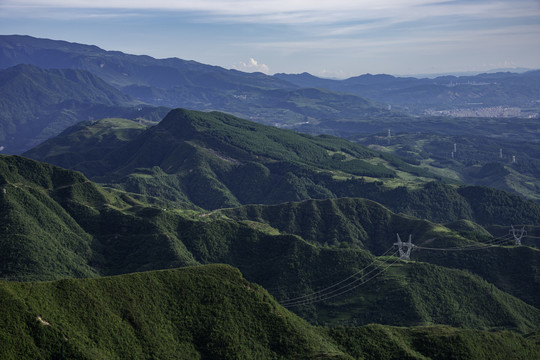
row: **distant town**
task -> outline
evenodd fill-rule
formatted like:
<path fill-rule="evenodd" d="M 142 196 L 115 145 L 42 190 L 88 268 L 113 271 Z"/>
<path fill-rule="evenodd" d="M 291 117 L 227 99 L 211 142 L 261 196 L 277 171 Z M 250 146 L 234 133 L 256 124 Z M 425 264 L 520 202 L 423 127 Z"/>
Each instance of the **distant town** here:
<path fill-rule="evenodd" d="M 428 109 L 424 111 L 426 115 L 448 116 L 457 117 L 484 117 L 507 118 L 513 117 L 530 118 L 540 118 L 540 113 L 528 110 L 522 111 L 522 109 L 517 107 L 510 107 L 496 106 L 494 107 L 470 108 L 462 108 L 443 110 Z"/>

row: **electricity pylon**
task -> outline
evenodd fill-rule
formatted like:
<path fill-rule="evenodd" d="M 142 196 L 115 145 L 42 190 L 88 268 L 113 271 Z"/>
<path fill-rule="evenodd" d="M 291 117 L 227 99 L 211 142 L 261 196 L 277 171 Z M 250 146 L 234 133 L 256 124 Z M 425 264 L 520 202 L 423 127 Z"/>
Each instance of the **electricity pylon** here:
<path fill-rule="evenodd" d="M 517 230 L 511 225 L 512 228 L 508 231 L 513 235 L 515 241 L 515 245 L 521 245 L 521 240 L 523 237 L 523 236 L 527 234 L 527 232 L 523 226 L 520 230 Z"/>
<path fill-rule="evenodd" d="M 398 250 L 400 255 L 400 259 L 405 260 L 410 260 L 410 256 L 412 248 L 416 245 L 412 245 L 412 235 L 409 235 L 408 241 L 406 242 L 402 242 L 400 238 L 399 234 L 397 234 L 397 242 L 392 245 L 394 245 L 398 246 Z M 407 249 L 405 252 L 402 247 L 406 247 Z"/>

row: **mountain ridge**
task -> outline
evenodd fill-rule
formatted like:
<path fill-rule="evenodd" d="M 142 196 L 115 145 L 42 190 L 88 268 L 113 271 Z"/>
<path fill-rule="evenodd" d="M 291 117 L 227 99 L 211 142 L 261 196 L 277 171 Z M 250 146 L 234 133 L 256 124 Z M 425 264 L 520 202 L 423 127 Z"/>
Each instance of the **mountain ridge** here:
<path fill-rule="evenodd" d="M 5 359 L 28 358 L 53 358 L 90 359 L 105 357 L 112 359 L 142 359 L 147 357 L 194 359 L 206 358 L 243 359 L 253 358 L 310 359 L 396 358 L 421 359 L 451 356 L 458 359 L 475 358 L 487 355 L 494 359 L 502 358 L 510 354 L 515 358 L 531 358 L 540 353 L 540 349 L 534 340 L 511 332 L 499 331 L 463 330 L 445 326 L 429 326 L 410 328 L 382 326 L 320 328 L 312 326 L 283 308 L 262 288 L 245 280 L 237 270 L 225 265 L 207 265 L 198 267 L 140 273 L 107 278 L 68 280 L 40 283 L 12 283 L 0 281 L 0 304 L 4 310 L 0 315 L 0 340 L 4 345 L 0 350 L 0 356 Z"/>
<path fill-rule="evenodd" d="M 103 160 L 74 163 L 69 162 L 56 164 L 84 172 L 90 178 L 116 188 L 143 195 L 158 196 L 170 202 L 190 203 L 208 210 L 254 203 L 268 204 L 320 198 L 360 197 L 369 198 L 386 206 L 395 211 L 439 222 L 449 222 L 464 219 L 474 220 L 484 225 L 521 223 L 536 224 L 539 205 L 501 191 L 478 187 L 459 187 L 435 183 L 437 177 L 396 157 L 392 157 L 341 139 L 328 136 L 312 136 L 258 124 L 217 112 L 210 113 L 179 109 L 170 112 L 161 123 L 147 130 L 104 156 Z M 76 147 L 69 147 L 67 141 L 60 148 L 51 141 L 24 154 L 41 161 L 52 161 L 51 151 L 59 161 L 59 153 L 75 153 Z M 521 210 L 515 211 L 504 205 L 514 203 Z"/>
<path fill-rule="evenodd" d="M 143 105 L 122 93 L 91 73 L 79 70 L 61 69 L 55 69 L 45 70 L 32 65 L 18 65 L 13 67 L 0 71 L 0 143 L 3 153 L 20 153 L 57 134 L 66 128 L 82 120 L 87 120 L 94 117 L 98 118 L 104 114 L 138 117 L 145 117 L 149 120 L 156 120 L 164 110 Z"/>
<path fill-rule="evenodd" d="M 277 124 L 281 126 L 290 126 L 308 121 L 314 122 L 325 121 L 329 119 L 356 119 L 359 115 L 373 117 L 401 115 L 391 114 L 381 107 L 356 95 L 334 93 L 327 90 L 312 89 L 308 92 L 289 82 L 259 73 L 246 73 L 174 58 L 168 59 L 155 59 L 149 56 L 131 55 L 113 51 L 106 51 L 96 47 L 62 41 L 40 39 L 27 36 L 0 36 L 0 68 L 15 65 L 22 62 L 44 67 L 83 69 L 93 73 L 118 89 L 142 102 L 156 106 L 181 107 L 203 110 L 220 110 L 268 124 Z"/>
<path fill-rule="evenodd" d="M 530 247 L 507 247 L 500 241 L 489 247 L 493 239 L 477 226 L 470 225 L 461 233 L 431 222 L 393 213 L 375 202 L 363 199 L 313 200 L 269 206 L 254 205 L 208 212 L 197 209 L 171 209 L 148 205 L 123 191 L 108 192 L 84 178 L 82 174 L 15 156 L 0 156 L 0 179 L 3 183 L 0 203 L 1 233 L 0 276 L 19 281 L 59 279 L 73 277 L 94 277 L 212 263 L 226 263 L 239 268 L 246 278 L 267 288 L 273 295 L 298 314 L 314 323 L 324 324 L 341 318 L 361 326 L 374 321 L 392 325 L 447 324 L 469 328 L 504 328 L 522 332 L 534 330 L 535 318 L 540 319 L 538 300 L 534 295 L 540 285 L 534 275 L 540 258 L 540 252 Z M 453 252 L 425 251 L 413 252 L 415 262 L 400 261 L 392 247 L 396 233 L 413 235 L 415 244 L 422 244 L 429 240 L 432 246 L 444 248 L 473 247 L 481 257 L 465 251 L 459 258 Z M 343 296 L 314 298 L 309 294 L 336 283 L 343 284 Z M 456 306 L 456 302 L 467 304 L 457 313 L 443 311 Z M 363 286 L 357 281 L 373 274 L 379 275 Z M 491 312 L 481 311 L 484 302 L 490 303 Z M 424 295 L 425 287 L 442 290 Z M 398 303 L 402 312 L 392 311 Z M 303 301 L 291 301 L 300 295 Z"/>

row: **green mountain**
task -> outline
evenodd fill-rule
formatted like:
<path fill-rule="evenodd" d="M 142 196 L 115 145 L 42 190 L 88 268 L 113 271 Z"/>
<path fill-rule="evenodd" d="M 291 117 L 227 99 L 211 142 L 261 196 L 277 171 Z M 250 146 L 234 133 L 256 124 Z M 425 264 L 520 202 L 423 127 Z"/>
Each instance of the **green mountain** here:
<path fill-rule="evenodd" d="M 530 247 L 487 246 L 440 225 L 396 214 L 371 201 L 359 199 L 321 200 L 271 206 L 252 206 L 209 212 L 194 210 L 174 210 L 146 206 L 123 192 L 109 193 L 84 178 L 81 174 L 16 156 L 1 156 L 0 169 L 2 185 L 1 210 L 0 277 L 12 280 L 49 280 L 73 277 L 93 277 L 200 264 L 227 263 L 240 269 L 246 278 L 267 288 L 277 299 L 309 321 L 324 324 L 345 322 L 360 325 L 374 322 L 395 325 L 447 324 L 474 329 L 511 329 L 522 332 L 534 331 L 540 319 L 536 294 L 540 285 L 535 275 L 538 270 L 540 252 Z M 469 251 L 459 258 L 451 251 L 413 251 L 414 258 L 423 262 L 403 262 L 394 256 L 397 250 L 392 249 L 396 233 L 413 235 L 415 244 L 439 248 L 478 247 L 476 255 Z M 486 242 L 485 230 L 470 225 L 467 232 Z"/>
<path fill-rule="evenodd" d="M 349 119 L 391 117 L 406 118 L 406 116 L 390 112 L 384 108 L 356 95 L 337 93 L 322 89 L 302 89 L 292 83 L 260 73 L 246 73 L 174 58 L 166 59 L 157 59 L 147 56 L 138 56 L 126 54 L 116 51 L 106 51 L 94 46 L 23 36 L 0 36 L 0 68 L 10 67 L 21 63 L 30 64 L 44 68 L 66 68 L 88 71 L 130 96 L 146 104 L 175 108 L 180 107 L 201 110 L 219 110 L 270 125 L 293 126 L 303 123 L 318 123 L 322 121 Z M 119 116 L 115 114 L 104 114 L 103 117 Z"/>
<path fill-rule="evenodd" d="M 79 142 L 83 129 L 77 128 L 68 131 L 69 135 L 47 142 L 27 152 L 25 156 L 80 171 L 93 180 L 121 190 L 161 199 L 172 207 L 191 203 L 207 210 L 252 203 L 273 204 L 300 200 L 349 197 L 371 198 L 395 211 L 438 222 L 448 222 L 466 219 L 485 225 L 538 224 L 540 205 L 507 193 L 480 187 L 458 186 L 434 182 L 438 177 L 393 155 L 378 152 L 345 140 L 328 136 L 312 136 L 262 125 L 217 112 L 208 113 L 178 109 L 172 111 L 157 125 L 125 142 L 100 143 L 98 154 L 105 148 L 111 150 L 98 160 L 80 154 L 90 154 L 90 148 Z M 92 127 L 114 126 L 109 124 L 83 124 L 89 128 L 83 132 L 95 132 Z"/>
<path fill-rule="evenodd" d="M 118 359 L 178 359 L 220 358 L 224 359 L 283 358 L 289 359 L 328 358 L 350 359 L 316 329 L 279 306 L 263 289 L 244 280 L 238 271 L 226 266 L 216 265 L 165 271 L 133 274 L 120 277 L 37 283 L 0 283 L 0 303 L 2 308 L 0 338 L 3 345 L 0 354 L 3 359 L 30 358 L 93 359 L 99 358 Z"/>
<path fill-rule="evenodd" d="M 76 172 L 17 156 L 0 156 L 0 279 L 0 325 L 0 357 L 5 358 L 445 358 L 536 358 L 540 353 L 538 335 L 540 320 L 540 254 L 535 243 L 540 233 L 540 205 L 493 188 L 459 185 L 453 172 L 424 169 L 421 156 L 435 154 L 438 145 L 425 141 L 423 149 L 394 147 L 395 152 L 412 153 L 406 160 L 331 136 L 303 135 L 247 121 L 224 113 L 174 110 L 155 126 L 164 109 L 144 108 L 88 72 L 77 70 L 46 70 L 23 65 L 4 70 L 6 128 L 29 144 L 59 132 L 69 124 L 78 123 L 24 155 L 82 172 Z M 356 96 L 315 89 L 302 89 L 274 77 L 236 72 L 176 59 L 159 60 L 122 54 L 84 45 L 15 36 L 0 38 L 0 66 L 21 60 L 38 65 L 90 70 L 126 93 L 161 103 L 179 99 L 198 109 L 220 109 L 269 123 L 354 134 L 353 129 L 385 128 L 402 115 L 389 113 Z M 400 124 L 411 129 L 423 125 L 460 132 L 475 129 L 469 136 L 486 130 L 480 120 L 455 122 L 428 117 Z M 466 173 L 486 180 L 506 177 L 513 167 L 487 163 Z M 505 138 L 534 122 L 529 120 L 491 123 Z M 410 260 L 400 259 L 395 234 L 413 242 Z M 528 229 L 522 246 L 515 246 L 508 230 L 511 224 Z M 28 119 L 40 120 L 38 125 L 22 127 Z M 522 136 L 534 139 L 535 127 Z M 107 119 L 78 121 L 98 115 Z M 527 169 L 534 171 L 535 161 L 528 162 Z M 493 148 L 494 138 L 482 145 Z"/>
<path fill-rule="evenodd" d="M 374 325 L 358 328 L 315 328 L 283 308 L 262 288 L 243 279 L 237 270 L 221 264 L 172 270 L 141 273 L 98 279 L 62 280 L 54 282 L 26 283 L 0 282 L 0 324 L 1 358 L 6 359 L 34 358 L 91 359 L 99 358 L 118 359 L 198 359 L 202 358 L 225 359 L 350 359 L 365 358 L 376 359 L 405 358 L 409 359 L 442 358 L 469 359 L 489 357 L 495 359 L 511 354 L 514 359 L 529 359 L 540 355 L 540 347 L 532 340 L 510 332 L 493 332 L 462 330 L 446 327 L 396 328 Z"/>
<path fill-rule="evenodd" d="M 56 135 L 68 127 L 80 121 L 107 116 L 117 116 L 133 118 L 143 118 L 154 121 L 159 120 L 163 114 L 164 109 L 151 108 L 140 105 L 136 106 L 137 102 L 117 90 L 89 72 L 77 70 L 44 70 L 31 65 L 19 65 L 5 70 L 0 70 L 0 144 L 2 152 L 11 154 L 23 152 L 43 141 Z"/>
<path fill-rule="evenodd" d="M 30 150 L 31 153 L 38 153 L 40 157 L 46 158 L 48 163 L 57 164 L 61 164 L 65 168 L 72 168 L 81 162 L 90 161 L 97 161 L 127 142 L 135 138 L 155 123 L 141 120 L 135 121 L 126 119 L 114 118 L 106 118 L 101 120 L 89 121 L 82 121 L 68 128 L 57 136 L 50 139 L 38 146 L 39 151 Z"/>

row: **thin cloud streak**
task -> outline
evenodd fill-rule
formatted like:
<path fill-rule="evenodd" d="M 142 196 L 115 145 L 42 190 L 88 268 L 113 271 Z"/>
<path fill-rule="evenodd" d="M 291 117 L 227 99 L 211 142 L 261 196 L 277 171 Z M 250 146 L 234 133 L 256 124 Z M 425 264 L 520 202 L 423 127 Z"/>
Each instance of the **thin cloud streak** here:
<path fill-rule="evenodd" d="M 406 36 L 398 38 L 392 37 L 385 39 L 375 39 L 375 40 L 351 38 L 329 38 L 322 42 L 320 39 L 300 41 L 259 42 L 244 44 L 248 46 L 279 50 L 284 50 L 288 52 L 302 52 L 308 50 L 330 50 L 358 48 L 371 49 L 387 48 L 388 51 L 394 51 L 393 46 L 412 48 L 411 46 L 416 45 L 422 47 L 435 45 L 439 48 L 450 45 L 461 46 L 468 44 L 475 44 L 495 38 L 499 41 L 501 46 L 505 44 L 504 40 L 511 42 L 515 42 L 515 35 L 520 35 L 522 42 L 530 42 L 536 39 L 534 32 L 539 29 L 535 26 L 514 26 L 516 27 L 501 29 L 491 29 L 478 31 L 473 34 L 466 30 L 453 32 L 452 36 L 447 36 L 446 32 L 442 33 L 436 31 L 430 32 L 429 36 L 425 35 L 421 37 L 410 37 Z M 529 34 L 531 37 L 524 37 Z"/>
<path fill-rule="evenodd" d="M 291 0 L 258 1 L 248 0 L 194 0 L 155 0 L 151 2 L 136 0 L 47 0 L 4 0 L 4 10 L 15 9 L 43 8 L 52 13 L 57 9 L 86 9 L 123 10 L 121 9 L 190 12 L 201 20 L 206 18 L 210 21 L 220 20 L 233 22 L 282 24 L 333 23 L 368 20 L 375 18 L 402 18 L 411 20 L 439 16 L 463 16 L 481 18 L 504 17 L 508 18 L 540 16 L 540 6 L 536 0 L 528 0 L 489 2 L 461 2 L 442 0 L 387 0 L 381 1 L 361 0 L 357 1 L 345 0 L 324 1 L 318 0 L 305 1 Z M 40 15 L 30 11 L 27 16 Z"/>
<path fill-rule="evenodd" d="M 100 47 L 161 57 L 188 57 L 202 62 L 251 71 L 269 72 L 268 68 L 281 72 L 294 71 L 325 71 L 329 73 L 355 73 L 359 67 L 377 71 L 402 73 L 438 67 L 469 68 L 493 61 L 499 63 L 508 58 L 523 67 L 539 67 L 540 60 L 540 0 L 503 1 L 499 0 L 304 0 L 152 0 L 0 0 L 0 28 L 9 33 L 23 33 L 36 36 L 95 43 Z M 259 62 L 251 59 L 264 59 L 264 64 Z"/>

